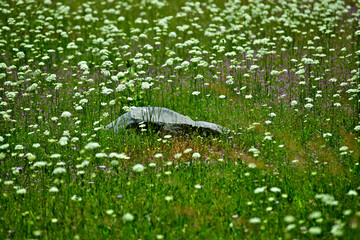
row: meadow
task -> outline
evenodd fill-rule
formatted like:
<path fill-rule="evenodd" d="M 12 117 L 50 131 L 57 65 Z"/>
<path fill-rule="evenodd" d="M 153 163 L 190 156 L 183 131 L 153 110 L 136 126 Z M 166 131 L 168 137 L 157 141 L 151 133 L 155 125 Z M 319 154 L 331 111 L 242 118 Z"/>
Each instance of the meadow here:
<path fill-rule="evenodd" d="M 360 2 L 353 0 L 215 0 L 203 1 L 181 0 L 172 1 L 158 0 L 85 1 L 53 0 L 0 0 L 0 239 L 360 239 Z M 102 128 L 137 105 L 165 107 L 198 120 L 213 122 L 232 131 L 219 137 L 205 137 L 198 135 L 172 135 L 146 128 L 141 131 L 123 130 L 116 134 Z"/>

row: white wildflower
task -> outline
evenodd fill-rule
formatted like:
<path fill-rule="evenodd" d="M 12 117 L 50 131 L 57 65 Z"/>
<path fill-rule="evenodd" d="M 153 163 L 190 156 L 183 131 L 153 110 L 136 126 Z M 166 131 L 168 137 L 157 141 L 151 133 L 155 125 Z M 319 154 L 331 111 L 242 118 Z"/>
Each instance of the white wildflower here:
<path fill-rule="evenodd" d="M 47 165 L 49 163 L 45 161 L 39 161 L 33 164 L 34 167 L 43 167 Z"/>
<path fill-rule="evenodd" d="M 284 217 L 284 221 L 288 223 L 294 222 L 296 218 L 295 217 L 291 215 L 288 215 Z"/>
<path fill-rule="evenodd" d="M 62 146 L 64 146 L 68 144 L 68 137 L 63 136 L 63 137 L 60 138 L 58 143 Z"/>
<path fill-rule="evenodd" d="M 95 157 L 100 158 L 107 157 L 107 154 L 105 153 L 97 153 L 96 152 Z"/>
<path fill-rule="evenodd" d="M 249 168 L 253 169 L 257 167 L 258 166 L 254 163 L 249 163 L 248 166 Z"/>
<path fill-rule="evenodd" d="M 124 219 L 122 220 L 126 222 L 127 221 L 133 221 L 134 220 L 134 216 L 130 213 L 125 213 L 122 218 Z"/>
<path fill-rule="evenodd" d="M 8 148 L 10 146 L 7 142 L 6 144 L 0 145 L 0 149 L 3 149 L 1 150 Z"/>
<path fill-rule="evenodd" d="M 106 214 L 109 215 L 110 215 L 114 214 L 114 210 L 110 209 L 108 209 L 107 211 L 106 209 Z"/>
<path fill-rule="evenodd" d="M 349 190 L 349 193 L 348 191 L 347 195 L 354 196 L 358 196 L 358 195 L 357 191 L 353 190 Z"/>
<path fill-rule="evenodd" d="M 304 107 L 308 109 L 311 109 L 313 106 L 313 104 L 309 103 L 307 103 Z"/>
<path fill-rule="evenodd" d="M 93 149 L 98 148 L 101 146 L 97 143 L 95 142 L 92 142 L 88 143 L 85 147 L 85 149 Z"/>
<path fill-rule="evenodd" d="M 249 222 L 254 224 L 257 223 L 261 223 L 261 219 L 256 217 L 254 218 L 249 219 Z"/>
<path fill-rule="evenodd" d="M 169 201 L 173 200 L 173 196 L 165 196 L 165 200 L 168 201 Z"/>
<path fill-rule="evenodd" d="M 308 231 L 310 234 L 317 235 L 321 234 L 322 231 L 320 227 L 311 227 Z"/>
<path fill-rule="evenodd" d="M 272 192 L 281 192 L 281 189 L 276 187 L 273 187 L 269 190 Z"/>
<path fill-rule="evenodd" d="M 321 217 L 322 213 L 319 211 L 315 211 L 310 214 L 309 215 L 309 219 L 316 219 Z"/>
<path fill-rule="evenodd" d="M 49 157 L 52 158 L 60 158 L 62 156 L 59 154 L 53 154 Z"/>
<path fill-rule="evenodd" d="M 137 164 L 133 166 L 132 170 L 135 172 L 143 172 L 145 168 L 142 164 Z"/>
<path fill-rule="evenodd" d="M 339 151 L 343 151 L 341 152 L 346 151 L 349 149 L 347 146 L 343 146 L 341 147 L 340 147 Z"/>
<path fill-rule="evenodd" d="M 338 237 L 342 236 L 344 232 L 343 233 L 343 228 L 345 224 L 343 223 L 339 220 L 337 221 L 336 221 L 335 225 L 332 226 L 331 233 L 333 236 Z"/>
<path fill-rule="evenodd" d="M 54 186 L 50 188 L 49 191 L 50 192 L 59 192 L 59 189 L 55 186 Z"/>
<path fill-rule="evenodd" d="M 26 194 L 27 190 L 25 188 L 21 188 L 17 190 L 16 193 L 19 194 L 23 194 L 21 195 Z"/>
<path fill-rule="evenodd" d="M 194 149 L 189 148 L 183 151 L 185 152 L 182 153 L 186 154 L 189 153 Z"/>
<path fill-rule="evenodd" d="M 254 190 L 255 195 L 256 194 L 264 192 L 267 188 L 267 186 L 263 186 L 265 187 L 259 187 Z"/>
<path fill-rule="evenodd" d="M 77 195 L 73 195 L 71 198 L 71 200 L 76 201 L 82 201 L 82 198 L 81 197 Z"/>
<path fill-rule="evenodd" d="M 131 158 L 125 155 L 127 154 L 123 153 L 120 153 L 120 154 L 113 152 L 109 154 L 109 158 L 116 157 L 114 158 L 123 159 L 129 159 Z"/>
<path fill-rule="evenodd" d="M 72 114 L 70 112 L 66 111 L 64 111 L 61 115 L 61 117 L 65 118 L 69 118 Z"/>
<path fill-rule="evenodd" d="M 53 174 L 59 174 L 67 172 L 65 171 L 67 170 L 63 167 L 58 167 L 53 170 Z"/>
<path fill-rule="evenodd" d="M 24 146 L 20 145 L 16 145 L 15 148 L 15 150 L 23 150 L 24 148 Z"/>
<path fill-rule="evenodd" d="M 29 161 L 32 161 L 36 159 L 36 156 L 35 155 L 31 153 L 28 153 L 25 155 Z"/>

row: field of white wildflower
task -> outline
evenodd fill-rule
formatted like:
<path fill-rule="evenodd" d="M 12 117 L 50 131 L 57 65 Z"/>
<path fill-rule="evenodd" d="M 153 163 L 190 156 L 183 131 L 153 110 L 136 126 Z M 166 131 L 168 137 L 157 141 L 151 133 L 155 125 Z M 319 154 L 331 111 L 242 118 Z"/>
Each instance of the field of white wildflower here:
<path fill-rule="evenodd" d="M 356 0 L 215 0 L 203 1 L 181 0 L 106 0 L 102 1 L 66 0 L 0 0 L 0 239 L 360 239 L 360 2 Z M 218 137 L 204 137 L 196 134 L 177 136 L 142 127 L 142 131 L 124 130 L 116 134 L 102 128 L 122 114 L 138 106 L 165 107 L 197 120 L 207 121 L 227 127 L 232 132 Z"/>

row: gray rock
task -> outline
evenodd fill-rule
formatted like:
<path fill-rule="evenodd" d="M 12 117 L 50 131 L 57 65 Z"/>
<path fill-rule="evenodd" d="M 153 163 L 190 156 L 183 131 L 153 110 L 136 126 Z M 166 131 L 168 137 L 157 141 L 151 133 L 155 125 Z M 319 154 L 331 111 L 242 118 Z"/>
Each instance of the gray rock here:
<path fill-rule="evenodd" d="M 116 133 L 121 129 L 138 128 L 142 124 L 153 129 L 157 131 L 163 131 L 168 132 L 174 134 L 189 133 L 193 132 L 198 133 L 202 135 L 218 135 L 230 132 L 228 129 L 219 125 L 213 123 L 202 121 L 195 121 L 188 117 L 166 108 L 156 107 L 138 107 L 124 114 L 114 121 L 105 127 L 106 131 L 112 129 Z"/>

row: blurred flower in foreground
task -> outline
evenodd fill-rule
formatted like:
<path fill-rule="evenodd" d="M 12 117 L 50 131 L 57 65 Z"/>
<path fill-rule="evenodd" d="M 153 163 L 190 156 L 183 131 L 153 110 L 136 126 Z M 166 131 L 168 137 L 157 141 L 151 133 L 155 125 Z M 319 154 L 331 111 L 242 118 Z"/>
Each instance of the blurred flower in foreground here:
<path fill-rule="evenodd" d="M 88 143 L 85 147 L 85 149 L 94 149 L 100 147 L 100 145 L 99 144 L 94 142 L 92 142 Z"/>
<path fill-rule="evenodd" d="M 67 170 L 63 167 L 58 167 L 53 170 L 53 174 L 59 174 L 67 172 L 65 171 Z"/>
<path fill-rule="evenodd" d="M 110 209 L 108 210 L 106 210 L 106 214 L 111 215 L 114 213 L 114 210 Z"/>
<path fill-rule="evenodd" d="M 132 170 L 135 172 L 143 172 L 145 168 L 142 164 L 137 164 L 133 166 Z"/>
<path fill-rule="evenodd" d="M 252 223 L 261 223 L 261 219 L 256 217 L 254 218 L 249 219 L 249 222 Z"/>
<path fill-rule="evenodd" d="M 50 192 L 59 192 L 59 189 L 55 186 L 54 186 L 50 188 L 49 191 Z"/>
<path fill-rule="evenodd" d="M 124 218 L 122 219 L 126 222 L 127 221 L 133 221 L 134 220 L 134 216 L 130 213 L 125 213 L 122 218 Z"/>
<path fill-rule="evenodd" d="M 315 235 L 321 234 L 321 228 L 319 227 L 312 227 L 309 229 L 309 233 Z"/>
<path fill-rule="evenodd" d="M 26 192 L 27 192 L 25 188 L 21 188 L 17 190 L 16 193 L 19 194 L 26 194 Z"/>
<path fill-rule="evenodd" d="M 65 118 L 69 118 L 72 114 L 70 112 L 66 111 L 64 111 L 61 115 L 61 117 Z"/>
<path fill-rule="evenodd" d="M 354 190 L 349 190 L 350 191 L 346 194 L 349 195 L 357 196 L 359 194 Z"/>
<path fill-rule="evenodd" d="M 189 148 L 183 151 L 185 152 L 182 153 L 186 154 L 191 152 L 192 150 L 193 149 Z"/>

